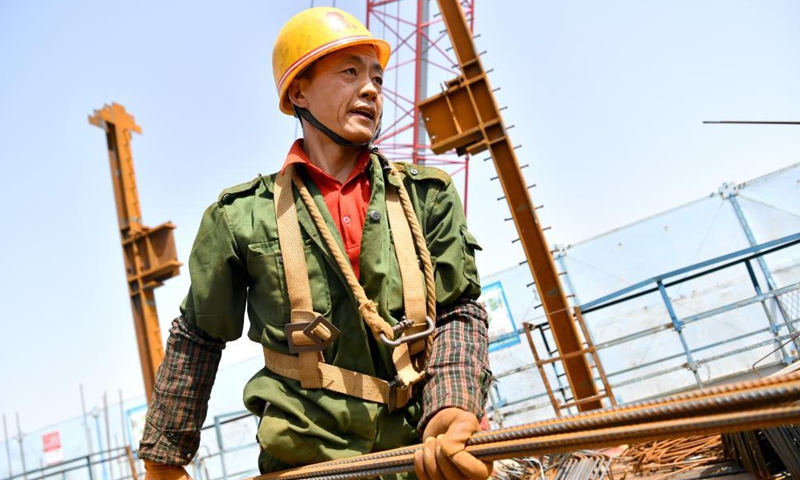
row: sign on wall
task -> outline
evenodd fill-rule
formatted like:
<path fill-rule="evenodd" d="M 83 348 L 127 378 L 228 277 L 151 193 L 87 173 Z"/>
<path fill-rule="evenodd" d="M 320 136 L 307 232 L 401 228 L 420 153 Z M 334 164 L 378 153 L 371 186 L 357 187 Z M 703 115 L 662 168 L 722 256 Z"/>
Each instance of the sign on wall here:
<path fill-rule="evenodd" d="M 46 463 L 48 466 L 56 464 L 64 461 L 64 452 L 61 443 L 59 430 L 43 434 L 43 449 Z"/>
<path fill-rule="evenodd" d="M 482 302 L 488 314 L 489 324 L 488 332 L 489 336 L 489 352 L 504 348 L 520 343 L 520 340 L 514 320 L 506 298 L 502 283 L 498 281 L 482 287 L 482 294 L 478 301 Z"/>

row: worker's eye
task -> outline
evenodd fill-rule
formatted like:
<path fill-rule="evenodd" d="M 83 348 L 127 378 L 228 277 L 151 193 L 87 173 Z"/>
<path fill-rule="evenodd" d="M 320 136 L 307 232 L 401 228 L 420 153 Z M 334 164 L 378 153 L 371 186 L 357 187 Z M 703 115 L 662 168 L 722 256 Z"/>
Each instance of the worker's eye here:
<path fill-rule="evenodd" d="M 345 73 L 349 75 L 357 76 L 358 72 L 357 71 L 354 67 L 351 67 L 344 70 L 343 73 Z"/>
<path fill-rule="evenodd" d="M 383 84 L 383 78 L 380 76 L 376 76 L 373 80 L 373 82 L 380 86 L 384 85 Z"/>

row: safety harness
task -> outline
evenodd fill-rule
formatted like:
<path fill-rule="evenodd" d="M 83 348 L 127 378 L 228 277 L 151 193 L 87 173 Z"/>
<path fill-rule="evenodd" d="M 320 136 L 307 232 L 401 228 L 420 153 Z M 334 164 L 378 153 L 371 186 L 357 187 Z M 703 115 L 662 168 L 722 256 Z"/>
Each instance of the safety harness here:
<path fill-rule="evenodd" d="M 291 310 L 290 321 L 285 327 L 289 351 L 297 356 L 283 354 L 264 347 L 265 367 L 279 375 L 299 381 L 302 387 L 308 389 L 322 388 L 374 402 L 387 404 L 391 410 L 403 407 L 411 397 L 411 387 L 424 377 L 424 369 L 435 324 L 435 284 L 430 254 L 407 192 L 397 169 L 381 157 L 383 167 L 400 187 L 391 187 L 387 181 L 386 198 L 387 213 L 401 276 L 405 317 L 392 328 L 378 313 L 376 303 L 368 298 L 357 278 L 348 259 L 331 234 L 312 196 L 292 165 L 288 165 L 283 172 L 277 175 L 275 186 L 275 204 L 280 244 Z M 392 349 L 392 358 L 397 374 L 394 380 L 389 381 L 327 364 L 321 352 L 341 333 L 332 323 L 313 310 L 310 284 L 292 185 L 293 184 L 346 280 L 358 304 L 359 312 L 376 339 Z"/>

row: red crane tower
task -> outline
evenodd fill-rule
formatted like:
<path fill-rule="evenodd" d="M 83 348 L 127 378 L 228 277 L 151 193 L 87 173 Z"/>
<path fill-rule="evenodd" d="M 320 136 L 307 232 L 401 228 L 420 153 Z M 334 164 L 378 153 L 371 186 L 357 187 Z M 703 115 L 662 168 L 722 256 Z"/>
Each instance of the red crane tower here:
<path fill-rule="evenodd" d="M 463 172 L 463 204 L 466 212 L 468 201 L 469 157 L 460 157 L 451 153 L 432 155 L 425 127 L 417 104 L 439 90 L 430 93 L 429 88 L 460 74 L 458 62 L 450 44 L 447 32 L 436 3 L 430 0 L 366 0 L 366 26 L 377 35 L 389 41 L 394 49 L 392 59 L 386 70 L 386 81 L 384 85 L 384 106 L 383 129 L 377 143 L 390 160 L 432 165 L 442 168 L 456 178 Z M 461 0 L 461 4 L 471 30 L 474 22 L 474 0 Z"/>

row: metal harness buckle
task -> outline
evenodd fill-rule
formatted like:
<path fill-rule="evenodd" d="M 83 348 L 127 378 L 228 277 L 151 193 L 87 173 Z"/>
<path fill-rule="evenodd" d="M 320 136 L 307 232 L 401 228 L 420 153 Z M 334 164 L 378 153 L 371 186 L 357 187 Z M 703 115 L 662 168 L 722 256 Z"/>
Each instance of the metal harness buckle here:
<path fill-rule="evenodd" d="M 380 339 L 383 344 L 394 348 L 404 343 L 412 342 L 429 336 L 435 330 L 435 322 L 429 317 L 427 315 L 425 319 L 426 323 L 426 329 L 421 332 L 407 336 L 403 336 L 396 340 L 390 340 L 382 333 L 379 335 Z M 405 319 L 393 327 L 395 334 L 412 326 L 413 326 L 413 322 Z"/>
<path fill-rule="evenodd" d="M 332 343 L 340 335 L 340 330 L 321 315 L 316 315 L 315 319 L 311 322 L 296 322 L 285 324 L 285 330 L 289 351 L 295 353 L 309 351 L 322 351 Z M 302 332 L 306 338 L 308 338 L 313 344 L 299 345 L 294 343 L 293 334 L 298 331 Z M 317 333 L 320 327 L 326 329 L 329 334 L 328 338 L 324 338 Z"/>
<path fill-rule="evenodd" d="M 407 404 L 411 394 L 412 385 L 406 385 L 404 386 L 398 375 L 394 379 L 388 382 L 389 389 L 388 408 L 390 413 Z M 399 400 L 401 395 L 403 396 L 404 400 L 403 405 L 398 407 Z"/>

